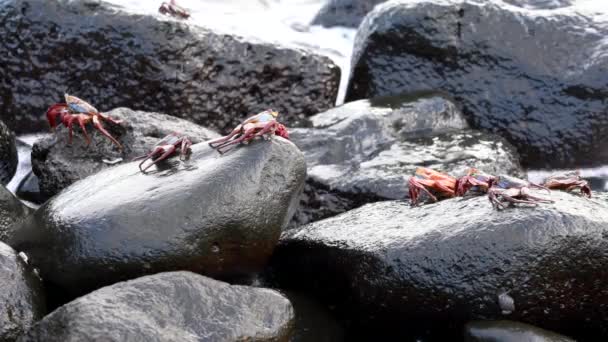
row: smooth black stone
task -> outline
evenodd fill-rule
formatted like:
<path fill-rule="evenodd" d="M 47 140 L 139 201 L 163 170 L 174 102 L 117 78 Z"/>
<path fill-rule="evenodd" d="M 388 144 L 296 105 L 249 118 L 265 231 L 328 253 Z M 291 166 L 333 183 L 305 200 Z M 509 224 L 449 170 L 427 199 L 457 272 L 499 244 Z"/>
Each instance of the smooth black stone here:
<path fill-rule="evenodd" d="M 0 341 L 5 342 L 13 342 L 33 325 L 37 321 L 43 317 L 46 313 L 44 294 L 41 282 L 39 278 L 34 272 L 14 250 L 4 243 L 0 242 L 0 270 L 2 271 L 0 275 Z"/>
<path fill-rule="evenodd" d="M 337 342 L 346 341 L 344 329 L 341 325 L 323 304 L 305 295 L 289 292 L 283 294 L 290 300 L 294 308 L 295 314 L 295 321 L 293 333 L 288 342 Z"/>
<path fill-rule="evenodd" d="M 189 342 L 208 341 L 248 341 L 263 342 L 286 341 L 292 329 L 294 318 L 293 309 L 288 299 L 275 291 L 267 289 L 231 285 L 188 272 L 170 272 L 147 276 L 105 287 L 73 301 L 59 308 L 35 325 L 19 341 L 75 342 L 80 341 L 140 341 L 144 342 L 179 341 Z"/>
<path fill-rule="evenodd" d="M 290 138 L 305 154 L 308 167 L 308 178 L 299 209 L 290 226 L 296 226 L 339 214 L 367 203 L 390 199 L 403 199 L 408 197 L 407 179 L 421 166 L 433 168 L 457 176 L 463 175 L 472 166 L 493 174 L 510 174 L 523 177 L 524 173 L 519 163 L 519 157 L 514 148 L 502 138 L 468 129 L 464 116 L 451 101 L 437 94 L 410 94 L 412 95 L 380 98 L 352 102 L 311 117 L 313 128 L 298 128 L 290 130 Z"/>
<path fill-rule="evenodd" d="M 245 117 L 272 107 L 282 113 L 282 120 L 292 125 L 307 121 L 306 117 L 335 106 L 341 71 L 329 58 L 307 51 L 211 31 L 185 21 L 176 20 L 159 14 L 147 15 L 127 12 L 124 8 L 101 1 L 75 0 L 8 0 L 0 3 L 0 34 L 4 53 L 0 57 L 0 107 L 10 127 L 19 133 L 47 129 L 43 114 L 52 103 L 61 102 L 64 91 L 88 101 L 103 112 L 120 106 L 147 111 L 156 111 L 184 118 L 219 131 L 229 131 Z"/>
<path fill-rule="evenodd" d="M 18 198 L 35 204 L 41 204 L 48 199 L 41 194 L 40 190 L 38 177 L 31 171 L 20 183 L 17 189 L 16 194 Z"/>
<path fill-rule="evenodd" d="M 14 175 L 17 169 L 18 159 L 15 137 L 13 133 L 4 122 L 0 121 L 0 185 L 7 185 Z"/>
<path fill-rule="evenodd" d="M 467 324 L 465 328 L 465 342 L 555 342 L 574 342 L 574 340 L 558 334 L 523 323 L 511 321 L 475 321 Z"/>
<path fill-rule="evenodd" d="M 453 96 L 462 109 L 472 127 L 501 135 L 517 148 L 526 167 L 575 167 L 605 164 L 608 160 L 608 126 L 606 98 L 608 91 L 608 56 L 602 52 L 608 28 L 601 14 L 575 5 L 552 10 L 530 10 L 493 1 L 477 2 L 454 0 L 414 0 L 386 3 L 370 13 L 361 25 L 357 34 L 353 54 L 351 77 L 345 101 L 423 90 L 442 90 Z M 541 2 L 528 2 L 541 6 Z"/>
<path fill-rule="evenodd" d="M 135 161 L 104 170 L 75 183 L 48 201 L 17 228 L 9 241 L 18 251 L 25 251 L 46 282 L 74 297 L 110 284 L 148 274 L 166 271 L 187 270 L 222 279 L 248 277 L 262 269 L 273 250 L 283 229 L 291 218 L 305 180 L 306 167 L 303 155 L 293 144 L 279 137 L 266 141 L 257 141 L 221 156 L 205 143 L 194 145 L 191 159 L 182 163 L 178 159 L 151 169 L 145 174 L 140 172 Z"/>
<path fill-rule="evenodd" d="M 557 202 L 533 207 L 515 207 L 500 211 L 493 209 L 487 197 L 457 198 L 412 208 L 406 202 L 390 201 L 369 204 L 341 215 L 287 231 L 283 234 L 270 262 L 270 271 L 279 287 L 308 294 L 335 308 L 339 318 L 352 321 L 351 333 L 370 331 L 380 334 L 387 340 L 411 340 L 415 338 L 432 341 L 445 341 L 462 334 L 462 326 L 467 322 L 478 319 L 508 319 L 522 321 L 584 341 L 596 341 L 608 338 L 608 291 L 605 285 L 608 274 L 608 205 L 603 201 L 557 191 L 549 193 L 533 191 L 537 196 L 548 197 Z"/>
<path fill-rule="evenodd" d="M 58 128 L 56 134 L 44 137 L 35 143 L 32 150 L 31 159 L 33 172 L 38 178 L 41 198 L 43 202 L 56 194 L 76 181 L 118 164 L 129 162 L 135 158 L 146 154 L 160 139 L 173 132 L 178 132 L 188 136 L 193 143 L 197 143 L 218 137 L 217 133 L 186 120 L 173 117 L 165 114 L 136 111 L 126 108 L 118 108 L 106 113 L 113 118 L 123 120 L 123 124 L 115 125 L 106 122 L 104 126 L 122 145 L 124 149 L 120 150 L 90 124 L 87 129 L 92 141 L 88 146 L 79 127 L 74 127 L 74 137 L 70 144 L 68 129 L 62 126 Z"/>
<path fill-rule="evenodd" d="M 344 26 L 346 27 L 357 28 L 367 13 L 374 9 L 375 5 L 388 1 L 386 0 L 329 0 L 314 18 L 311 24 L 314 25 L 321 25 L 325 27 Z"/>
<path fill-rule="evenodd" d="M 0 241 L 6 242 L 9 236 L 15 227 L 13 226 L 20 222 L 33 211 L 23 204 L 7 189 L 4 186 L 0 185 Z"/>

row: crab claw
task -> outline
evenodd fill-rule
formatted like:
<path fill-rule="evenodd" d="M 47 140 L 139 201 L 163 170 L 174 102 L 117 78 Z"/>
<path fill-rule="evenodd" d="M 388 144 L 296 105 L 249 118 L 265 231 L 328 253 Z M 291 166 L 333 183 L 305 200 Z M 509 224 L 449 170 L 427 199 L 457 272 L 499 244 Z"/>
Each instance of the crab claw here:
<path fill-rule="evenodd" d="M 59 103 L 49 107 L 46 113 L 47 119 L 49 123 L 51 130 L 54 131 L 59 123 L 62 123 L 65 115 L 69 113 L 67 103 Z"/>

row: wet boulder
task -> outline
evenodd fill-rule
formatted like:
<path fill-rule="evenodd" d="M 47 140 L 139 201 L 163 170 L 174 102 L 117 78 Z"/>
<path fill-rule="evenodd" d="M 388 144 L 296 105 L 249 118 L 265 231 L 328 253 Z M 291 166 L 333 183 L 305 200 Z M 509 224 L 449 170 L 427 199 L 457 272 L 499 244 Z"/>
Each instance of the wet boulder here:
<path fill-rule="evenodd" d="M 524 166 L 537 168 L 599 165 L 608 162 L 608 120 L 605 114 L 608 109 L 605 99 L 608 88 L 605 80 L 608 76 L 608 57 L 603 51 L 608 30 L 602 11 L 575 5 L 543 11 L 510 5 L 501 1 L 414 0 L 405 2 L 393 1 L 376 7 L 364 20 L 357 33 L 352 62 L 352 75 L 347 89 L 346 101 L 421 90 L 438 90 L 446 92 L 457 101 L 473 128 L 497 134 L 505 138 L 519 150 Z M 541 1 L 528 1 L 537 4 Z"/>
<path fill-rule="evenodd" d="M 131 162 L 106 169 L 73 184 L 48 201 L 18 227 L 9 241 L 17 250 L 25 252 L 46 282 L 58 289 L 58 295 L 76 296 L 119 281 L 162 271 L 187 270 L 222 279 L 239 280 L 249 277 L 263 267 L 274 248 L 282 231 L 294 212 L 305 178 L 306 169 L 303 154 L 290 142 L 277 136 L 268 141 L 260 140 L 221 156 L 205 143 L 193 145 L 190 159 L 183 162 L 176 158 L 143 173 L 138 170 L 138 162 Z"/>
<path fill-rule="evenodd" d="M 6 241 L 15 224 L 21 221 L 32 212 L 28 207 L 23 204 L 7 189 L 4 186 L 0 185 L 0 241 Z"/>
<path fill-rule="evenodd" d="M 0 241 L 0 270 L 2 270 L 0 277 L 0 341 L 7 342 L 13 342 L 33 325 L 33 324 L 44 316 L 46 312 L 44 294 L 40 279 L 17 252 L 7 245 Z"/>
<path fill-rule="evenodd" d="M 7 185 L 15 174 L 18 163 L 18 158 L 15 137 L 11 130 L 6 125 L 4 122 L 0 121 L 0 185 Z"/>
<path fill-rule="evenodd" d="M 413 207 L 402 201 L 388 201 L 370 204 L 334 217 L 285 231 L 269 265 L 279 287 L 307 293 L 334 307 L 339 316 L 354 322 L 352 328 L 385 334 L 379 340 L 412 340 L 416 338 L 446 341 L 462 333 L 460 329 L 467 322 L 478 319 L 507 319 L 525 322 L 581 340 L 605 340 L 608 336 L 608 290 L 605 286 L 608 276 L 608 204 L 559 191 L 548 193 L 538 191 L 535 195 L 552 199 L 555 203 L 529 207 L 512 207 L 500 211 L 493 208 L 485 196 L 449 199 L 432 204 Z"/>
<path fill-rule="evenodd" d="M 386 0 L 329 0 L 321 9 L 312 21 L 312 25 L 321 25 L 325 27 L 344 26 L 346 27 L 357 28 L 367 13 L 374 9 L 375 5 L 388 1 Z"/>
<path fill-rule="evenodd" d="M 22 179 L 17 188 L 16 194 L 19 199 L 35 204 L 41 204 L 48 199 L 41 194 L 40 190 L 38 177 L 31 171 Z"/>
<path fill-rule="evenodd" d="M 146 154 L 160 139 L 173 132 L 178 132 L 188 136 L 194 144 L 220 136 L 217 133 L 186 120 L 181 119 L 164 114 L 136 111 L 126 108 L 118 108 L 106 113 L 110 117 L 124 121 L 119 125 L 104 122 L 104 126 L 121 144 L 124 148 L 120 151 L 114 144 L 91 125 L 87 126 L 87 131 L 93 141 L 88 146 L 79 127 L 74 127 L 74 135 L 71 144 L 69 139 L 68 129 L 62 126 L 58 128 L 56 134 L 47 136 L 37 141 L 33 146 L 31 158 L 33 172 L 37 176 L 42 199 L 46 200 L 76 181 L 118 164 L 128 162 L 135 158 Z"/>
<path fill-rule="evenodd" d="M 295 216 L 291 226 L 295 226 L 335 215 L 367 203 L 389 199 L 402 199 L 408 197 L 407 179 L 414 174 L 416 168 L 422 166 L 429 167 L 456 175 L 463 175 L 469 167 L 476 167 L 492 174 L 508 173 L 521 176 L 523 172 L 519 164 L 518 155 L 513 147 L 502 138 L 469 129 L 463 115 L 451 101 L 437 94 L 413 94 L 352 102 L 311 117 L 313 128 L 298 128 L 290 130 L 290 139 L 305 153 L 308 169 L 308 177 L 300 208 Z"/>
<path fill-rule="evenodd" d="M 273 290 L 243 286 L 234 286 L 189 272 L 168 272 L 139 278 L 105 287 L 73 301 L 59 308 L 35 325 L 18 341 L 23 342 L 31 341 L 68 342 L 101 340 L 106 341 L 240 341 L 286 341 L 290 334 L 294 318 L 293 309 L 288 299 Z"/>
<path fill-rule="evenodd" d="M 465 328 L 465 342 L 519 342 L 523 341 L 544 342 L 574 342 L 574 340 L 564 336 L 523 323 L 510 321 L 475 321 L 467 324 Z"/>
<path fill-rule="evenodd" d="M 343 327 L 340 324 L 324 305 L 313 299 L 305 295 L 289 292 L 283 293 L 290 301 L 294 307 L 295 315 L 295 322 L 292 336 L 290 337 L 289 342 L 337 342 L 346 341 Z"/>
<path fill-rule="evenodd" d="M 270 108 L 278 110 L 289 125 L 302 122 L 306 117 L 335 106 L 341 71 L 329 58 L 307 51 L 208 30 L 188 21 L 176 20 L 159 14 L 135 13 L 103 1 L 71 0 L 48 1 L 44 0 L 11 0 L 0 3 L 0 35 L 4 44 L 0 64 L 7 67 L 0 68 L 0 108 L 7 117 L 9 126 L 18 132 L 41 130 L 48 125 L 42 120 L 49 105 L 62 99 L 63 92 L 67 91 L 90 102 L 102 111 L 123 107 L 146 111 L 156 111 L 184 118 L 219 131 L 231 130 L 245 116 Z"/>

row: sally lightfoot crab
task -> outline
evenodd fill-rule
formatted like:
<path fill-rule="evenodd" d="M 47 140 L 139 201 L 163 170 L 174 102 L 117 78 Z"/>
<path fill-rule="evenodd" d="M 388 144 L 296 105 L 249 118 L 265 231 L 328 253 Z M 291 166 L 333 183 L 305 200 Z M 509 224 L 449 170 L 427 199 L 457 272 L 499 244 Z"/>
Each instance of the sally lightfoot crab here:
<path fill-rule="evenodd" d="M 579 188 L 582 195 L 591 198 L 591 190 L 588 184 L 588 182 L 581 178 L 579 171 L 575 171 L 557 175 L 553 175 L 547 178 L 543 183 L 546 188 L 560 190 L 571 191 Z"/>
<path fill-rule="evenodd" d="M 69 143 L 72 143 L 73 129 L 73 124 L 76 122 L 80 127 L 84 135 L 87 145 L 91 142 L 86 129 L 86 124 L 92 122 L 94 127 L 121 149 L 121 144 L 102 126 L 102 121 L 106 121 L 115 124 L 119 124 L 123 121 L 113 119 L 100 113 L 97 109 L 85 101 L 77 97 L 65 94 L 65 103 L 58 103 L 53 105 L 47 110 L 46 115 L 51 129 L 55 130 L 57 126 L 61 123 L 69 129 Z"/>
<path fill-rule="evenodd" d="M 455 187 L 455 192 L 456 196 L 463 196 L 471 190 L 476 190 L 477 193 L 486 193 L 492 184 L 492 183 L 496 181 L 496 177 L 474 168 L 470 168 L 466 175 L 457 179 Z"/>
<path fill-rule="evenodd" d="M 490 186 L 488 190 L 488 197 L 493 206 L 499 209 L 504 209 L 510 204 L 522 204 L 537 205 L 540 203 L 553 203 L 554 201 L 548 199 L 537 197 L 532 195 L 530 189 L 533 188 L 541 189 L 550 192 L 550 190 L 545 187 L 513 177 L 505 175 L 502 175 L 490 180 Z"/>
<path fill-rule="evenodd" d="M 217 150 L 220 154 L 224 154 L 239 144 L 247 144 L 252 140 L 259 137 L 266 139 L 268 139 L 274 135 L 280 136 L 286 139 L 289 139 L 289 135 L 286 127 L 277 121 L 278 112 L 269 109 L 250 117 L 237 126 L 231 133 L 225 136 L 209 142 L 209 146 Z"/>
<path fill-rule="evenodd" d="M 417 205 L 421 191 L 427 194 L 432 201 L 438 201 L 437 197 L 454 197 L 457 178 L 428 168 L 420 167 L 416 169 L 415 176 L 410 178 L 408 182 L 410 200 L 412 205 Z"/>
<path fill-rule="evenodd" d="M 165 2 L 161 3 L 161 5 L 159 9 L 159 13 L 166 15 L 169 15 L 183 19 L 187 19 L 191 16 L 190 15 L 186 9 L 178 5 L 177 4 L 175 0 L 170 0 L 169 2 Z"/>
<path fill-rule="evenodd" d="M 151 167 L 156 164 L 172 156 L 176 153 L 179 153 L 180 160 L 187 160 L 192 152 L 191 147 L 192 143 L 187 136 L 175 132 L 166 136 L 154 145 L 154 146 L 146 155 L 133 159 L 136 160 L 142 160 L 139 165 L 139 169 L 144 172 Z M 150 159 L 153 159 L 146 167 L 142 168 L 145 162 Z"/>

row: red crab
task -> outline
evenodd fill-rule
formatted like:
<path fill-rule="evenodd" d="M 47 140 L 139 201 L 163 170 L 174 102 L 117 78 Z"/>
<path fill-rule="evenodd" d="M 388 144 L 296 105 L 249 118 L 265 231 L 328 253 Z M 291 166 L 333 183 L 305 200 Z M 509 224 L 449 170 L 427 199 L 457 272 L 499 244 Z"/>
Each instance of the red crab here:
<path fill-rule="evenodd" d="M 190 15 L 186 9 L 178 5 L 177 5 L 175 0 L 171 0 L 168 2 L 162 2 L 158 12 L 164 15 L 169 15 L 183 19 L 187 19 L 191 16 Z"/>
<path fill-rule="evenodd" d="M 543 183 L 546 188 L 553 189 L 569 191 L 574 190 L 578 188 L 583 196 L 590 198 L 591 196 L 591 190 L 587 182 L 580 177 L 580 173 L 577 171 L 557 175 L 553 175 L 547 178 Z"/>
<path fill-rule="evenodd" d="M 530 188 L 535 188 L 545 190 L 549 192 L 551 191 L 545 187 L 513 177 L 505 175 L 501 175 L 493 179 L 489 182 L 490 186 L 488 193 L 489 200 L 497 209 L 506 208 L 508 204 L 504 203 L 505 202 L 513 204 L 527 204 L 536 205 L 540 203 L 552 203 L 555 201 L 534 196 L 530 192 Z"/>
<path fill-rule="evenodd" d="M 455 192 L 456 196 L 464 196 L 469 190 L 473 189 L 486 194 L 491 185 L 496 179 L 496 177 L 485 173 L 484 172 L 474 168 L 470 168 L 466 175 L 460 178 L 456 181 Z"/>
<path fill-rule="evenodd" d="M 231 133 L 226 136 L 219 138 L 209 142 L 210 146 L 215 149 L 222 155 L 239 144 L 246 144 L 257 137 L 268 138 L 273 135 L 277 135 L 289 140 L 289 135 L 286 127 L 277 121 L 278 112 L 269 109 L 250 117 L 237 126 Z"/>
<path fill-rule="evenodd" d="M 192 152 L 191 147 L 192 143 L 188 137 L 175 132 L 174 132 L 166 136 L 155 144 L 153 148 L 145 155 L 134 159 L 135 160 L 142 160 L 139 166 L 140 171 L 144 172 L 149 168 L 158 163 L 170 157 L 175 153 L 179 152 L 180 160 L 187 160 Z M 153 159 L 151 163 L 142 169 L 143 164 L 149 159 Z"/>
<path fill-rule="evenodd" d="M 437 196 L 446 197 L 455 197 L 456 178 L 449 175 L 427 168 L 421 167 L 416 169 L 415 176 L 410 178 L 408 182 L 409 188 L 409 194 L 412 205 L 417 205 L 421 190 L 425 192 L 433 201 L 437 201 Z M 432 192 L 436 192 L 435 196 Z"/>
<path fill-rule="evenodd" d="M 91 142 L 85 127 L 87 123 L 92 122 L 94 127 L 121 149 L 121 145 L 102 125 L 102 121 L 107 121 L 113 124 L 120 124 L 123 120 L 116 120 L 104 115 L 91 105 L 83 100 L 71 95 L 65 94 L 65 103 L 58 103 L 53 105 L 47 110 L 46 115 L 51 128 L 55 130 L 57 126 L 61 123 L 69 129 L 69 143 L 72 143 L 73 129 L 74 122 L 78 123 L 84 135 L 87 145 Z"/>

